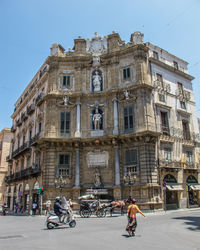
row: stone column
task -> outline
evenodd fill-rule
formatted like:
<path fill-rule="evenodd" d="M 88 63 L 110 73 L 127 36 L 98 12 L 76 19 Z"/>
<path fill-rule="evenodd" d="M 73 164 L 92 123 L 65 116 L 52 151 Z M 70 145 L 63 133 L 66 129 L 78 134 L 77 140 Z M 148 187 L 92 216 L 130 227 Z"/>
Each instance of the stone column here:
<path fill-rule="evenodd" d="M 119 153 L 118 146 L 116 146 L 115 149 L 115 184 L 116 186 L 120 186 L 120 173 L 119 158 Z"/>
<path fill-rule="evenodd" d="M 75 186 L 76 188 L 80 187 L 80 155 L 79 148 L 76 148 L 76 165 L 75 180 Z"/>
<path fill-rule="evenodd" d="M 113 134 L 118 134 L 118 108 L 117 99 L 116 98 L 113 100 L 114 104 L 114 127 Z"/>
<path fill-rule="evenodd" d="M 76 112 L 76 128 L 75 137 L 81 137 L 80 126 L 80 121 L 81 117 L 80 119 L 81 114 L 80 103 L 77 103 Z"/>

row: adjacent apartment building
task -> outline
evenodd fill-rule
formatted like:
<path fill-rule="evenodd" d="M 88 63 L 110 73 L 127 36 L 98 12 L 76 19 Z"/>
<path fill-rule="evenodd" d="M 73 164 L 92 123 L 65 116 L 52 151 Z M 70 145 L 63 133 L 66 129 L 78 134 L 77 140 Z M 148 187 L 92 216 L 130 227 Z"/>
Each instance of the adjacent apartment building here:
<path fill-rule="evenodd" d="M 10 129 L 8 128 L 4 128 L 0 133 L 0 204 L 2 204 L 5 202 L 7 194 L 6 193 L 6 186 L 4 181 L 6 174 L 7 176 L 8 166 L 7 157 L 9 154 L 10 150 L 10 146 L 12 134 Z"/>
<path fill-rule="evenodd" d="M 42 185 L 44 189 L 43 200 L 52 199 L 61 194 L 75 201 L 82 195 L 93 193 L 99 198 L 106 199 L 125 199 L 131 196 L 137 199 L 141 209 L 180 208 L 200 204 L 200 183 L 199 146 L 200 140 L 198 123 L 192 86 L 193 77 L 188 74 L 187 62 L 152 44 L 143 42 L 143 34 L 139 32 L 131 34 L 130 42 L 125 43 L 115 31 L 108 36 L 100 37 L 96 32 L 94 38 L 86 40 L 80 37 L 74 40 L 74 49 L 66 52 L 60 44 L 53 44 L 49 56 L 16 102 L 14 112 L 12 116 L 13 121 L 12 132 L 13 133 L 11 151 L 9 157 L 9 170 L 5 179 L 7 191 L 7 201 L 12 210 L 16 202 L 21 204 L 25 210 L 29 210 L 33 202 L 41 203 L 41 196 L 37 191 Z"/>

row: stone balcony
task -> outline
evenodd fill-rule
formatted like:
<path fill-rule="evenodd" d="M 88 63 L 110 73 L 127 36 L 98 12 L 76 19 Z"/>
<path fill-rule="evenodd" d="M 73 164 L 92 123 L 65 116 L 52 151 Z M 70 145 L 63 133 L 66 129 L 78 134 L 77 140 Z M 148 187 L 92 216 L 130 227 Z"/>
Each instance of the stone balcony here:
<path fill-rule="evenodd" d="M 5 176 L 5 181 L 6 183 L 10 183 L 12 182 L 21 180 L 30 178 L 31 177 L 36 176 L 41 174 L 41 166 L 36 164 L 34 164 L 34 167 L 30 167 L 17 172 L 10 175 Z"/>

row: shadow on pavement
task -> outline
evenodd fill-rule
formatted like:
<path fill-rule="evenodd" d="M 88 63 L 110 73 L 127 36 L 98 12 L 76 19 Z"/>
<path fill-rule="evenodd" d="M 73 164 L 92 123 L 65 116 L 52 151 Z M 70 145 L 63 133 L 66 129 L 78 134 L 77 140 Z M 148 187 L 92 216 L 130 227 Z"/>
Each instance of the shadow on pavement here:
<path fill-rule="evenodd" d="M 189 226 L 187 229 L 194 231 L 200 231 L 200 217 L 190 216 L 186 216 L 182 217 L 174 217 L 173 219 L 182 220 L 186 221 L 183 223 Z"/>

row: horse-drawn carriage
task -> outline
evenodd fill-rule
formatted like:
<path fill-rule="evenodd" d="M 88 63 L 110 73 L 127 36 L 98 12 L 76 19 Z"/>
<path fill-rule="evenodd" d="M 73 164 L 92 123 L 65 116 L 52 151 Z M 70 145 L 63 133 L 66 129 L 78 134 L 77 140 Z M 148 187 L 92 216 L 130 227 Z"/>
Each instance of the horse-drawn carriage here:
<path fill-rule="evenodd" d="M 122 201 L 106 201 L 100 202 L 100 200 L 94 200 L 95 196 L 93 195 L 86 195 L 84 196 L 79 197 L 80 201 L 80 216 L 83 217 L 87 218 L 94 214 L 98 217 L 105 217 L 107 213 L 111 213 L 110 214 L 111 217 L 113 213 L 116 208 L 120 209 L 122 215 L 124 212 L 124 210 L 126 205 L 126 201 L 120 200 Z"/>

